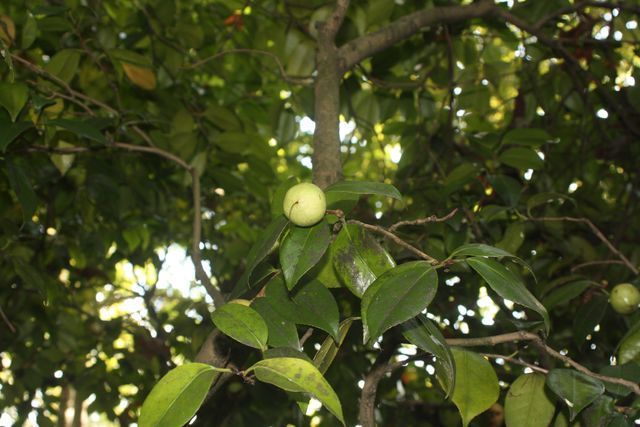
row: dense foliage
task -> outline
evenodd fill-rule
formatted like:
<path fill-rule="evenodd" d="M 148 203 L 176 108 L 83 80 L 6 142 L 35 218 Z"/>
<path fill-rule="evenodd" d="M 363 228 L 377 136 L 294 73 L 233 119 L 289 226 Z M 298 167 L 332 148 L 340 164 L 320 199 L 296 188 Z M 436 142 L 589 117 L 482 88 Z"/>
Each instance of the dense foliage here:
<path fill-rule="evenodd" d="M 146 0 L 6 0 L 0 3 L 0 398 L 1 423 L 41 425 L 134 424 L 148 395 L 145 425 L 179 425 L 189 420 L 204 400 L 193 426 L 313 425 L 368 425 L 370 413 L 383 426 L 455 426 L 460 424 L 529 426 L 562 425 L 631 425 L 640 413 L 640 313 L 619 314 L 607 303 L 612 286 L 624 282 L 640 287 L 640 173 L 640 61 L 637 2 L 375 0 L 325 1 Z M 283 194 L 297 181 L 311 181 L 312 154 L 323 153 L 323 121 L 313 125 L 322 95 L 337 102 L 337 94 L 313 90 L 327 70 L 319 65 L 328 46 L 317 42 L 325 20 L 335 18 L 347 4 L 335 42 L 341 59 L 339 104 L 341 170 L 322 171 L 345 179 L 326 188 L 329 214 L 315 227 L 294 227 L 282 215 Z M 201 358 L 215 326 L 226 365 Z M 251 300 L 251 304 L 217 304 L 220 295 Z M 179 389 L 186 393 L 169 408 L 165 397 Z M 197 268 L 180 258 L 185 249 Z M 599 374 L 624 380 L 604 382 Z"/>

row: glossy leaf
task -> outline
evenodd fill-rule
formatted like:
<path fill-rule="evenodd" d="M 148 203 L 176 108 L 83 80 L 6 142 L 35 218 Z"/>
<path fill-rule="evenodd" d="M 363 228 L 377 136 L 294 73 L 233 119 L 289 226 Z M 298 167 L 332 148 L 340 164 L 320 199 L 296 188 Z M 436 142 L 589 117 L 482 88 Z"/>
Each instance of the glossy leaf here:
<path fill-rule="evenodd" d="M 505 399 L 505 421 L 507 427 L 547 427 L 552 420 L 555 412 L 555 403 L 549 396 L 545 388 L 545 375 L 538 373 L 520 375 L 511 385 Z"/>
<path fill-rule="evenodd" d="M 536 152 L 528 148 L 520 147 L 516 147 L 514 148 L 510 148 L 501 153 L 499 157 L 500 161 L 505 164 L 521 170 L 531 169 L 538 170 L 544 166 L 543 160 L 538 156 Z"/>
<path fill-rule="evenodd" d="M 29 180 L 21 167 L 6 159 L 7 172 L 11 186 L 15 193 L 21 206 L 24 220 L 26 222 L 30 221 L 37 207 L 38 199 Z"/>
<path fill-rule="evenodd" d="M 264 297 L 258 297 L 251 303 L 251 307 L 263 318 L 268 330 L 268 336 L 267 343 L 273 347 L 287 347 L 299 349 L 299 339 L 297 329 L 294 323 L 285 317 L 273 307 L 270 300 Z"/>
<path fill-rule="evenodd" d="M 34 126 L 31 122 L 17 122 L 15 123 L 0 123 L 0 151 L 5 152 L 7 147 L 21 134 Z"/>
<path fill-rule="evenodd" d="M 282 317 L 293 323 L 315 327 L 326 332 L 336 340 L 338 336 L 339 315 L 337 303 L 330 291 L 317 280 L 313 280 L 300 284 L 290 295 L 281 274 L 271 279 L 266 286 L 264 299 L 271 305 L 272 309 Z"/>
<path fill-rule="evenodd" d="M 470 421 L 478 415 L 491 407 L 498 399 L 500 391 L 497 377 L 493 368 L 488 361 L 476 353 L 452 347 L 451 351 L 454 358 L 456 370 L 455 379 L 455 387 L 453 391 L 452 400 L 457 407 L 461 415 L 463 427 L 467 427 Z"/>
<path fill-rule="evenodd" d="M 259 313 L 250 307 L 240 304 L 230 303 L 217 308 L 211 315 L 214 324 L 226 335 L 245 345 L 263 350 L 267 349 L 268 331 L 266 323 Z"/>
<path fill-rule="evenodd" d="M 395 266 L 395 262 L 391 257 L 365 229 L 356 225 L 350 224 L 341 230 L 332 245 L 334 267 L 338 276 L 349 290 L 360 298 L 369 286 L 382 274 Z"/>
<path fill-rule="evenodd" d="M 295 315 L 294 320 L 296 324 L 302 324 L 318 328 L 326 332 L 337 341 L 338 337 L 339 317 L 338 306 L 336 301 L 332 294 L 323 284 L 316 280 L 312 280 L 298 286 L 292 293 L 292 300 L 294 304 Z"/>
<path fill-rule="evenodd" d="M 260 262 L 269 254 L 285 229 L 289 223 L 285 216 L 283 215 L 277 217 L 271 222 L 253 245 L 246 258 L 246 264 L 245 271 L 237 284 L 230 294 L 230 298 L 237 298 L 252 288 L 251 275 Z"/>
<path fill-rule="evenodd" d="M 139 427 L 180 427 L 187 423 L 195 414 L 204 400 L 217 374 L 215 370 L 209 365 L 201 363 L 189 363 L 170 370 L 153 388 L 143 404 L 138 421 Z"/>
<path fill-rule="evenodd" d="M 618 363 L 623 364 L 630 362 L 640 363 L 640 320 L 638 320 L 627 332 L 618 345 Z"/>
<path fill-rule="evenodd" d="M 495 292 L 503 298 L 510 300 L 533 310 L 540 314 L 544 321 L 548 334 L 551 324 L 550 319 L 546 309 L 533 295 L 526 287 L 519 277 L 495 260 L 486 258 L 473 257 L 465 260 L 489 285 Z"/>
<path fill-rule="evenodd" d="M 315 366 L 311 363 L 299 358 L 283 357 L 281 358 L 272 358 L 259 361 L 246 371 L 249 372 L 254 372 L 258 380 L 272 384 L 287 391 L 309 393 L 318 400 L 345 426 L 341 404 L 335 392 Z"/>
<path fill-rule="evenodd" d="M 373 282 L 363 295 L 361 308 L 365 336 L 364 341 L 375 340 L 388 329 L 414 317 L 428 306 L 435 296 L 437 289 L 438 279 L 437 272 L 428 261 L 414 261 L 396 267 L 386 272 Z"/>
<path fill-rule="evenodd" d="M 402 201 L 402 197 L 399 191 L 393 185 L 378 182 L 356 181 L 342 181 L 329 186 L 326 190 L 327 193 L 333 192 L 357 194 L 370 194 L 390 197 Z"/>
<path fill-rule="evenodd" d="M 436 359 L 436 373 L 447 397 L 451 394 L 455 386 L 455 364 L 453 356 L 448 346 L 444 337 L 436 325 L 424 315 L 420 314 L 415 318 L 408 321 L 402 324 L 403 335 L 410 343 L 415 345 L 423 351 L 433 354 Z"/>
<path fill-rule="evenodd" d="M 477 166 L 471 163 L 462 163 L 462 164 L 453 169 L 447 176 L 443 183 L 444 191 L 448 194 L 458 190 L 477 177 L 479 170 Z"/>
<path fill-rule="evenodd" d="M 311 227 L 292 227 L 283 240 L 280 250 L 279 255 L 285 281 L 289 289 L 293 289 L 298 282 L 302 277 L 306 273 L 318 263 L 324 254 L 330 242 L 331 235 L 327 224 L 324 220 Z"/>
<path fill-rule="evenodd" d="M 92 123 L 87 121 L 75 120 L 60 119 L 47 122 L 49 126 L 57 126 L 65 129 L 82 137 L 104 144 L 106 144 L 107 140 L 97 127 Z"/>
<path fill-rule="evenodd" d="M 549 372 L 546 382 L 548 386 L 568 407 L 571 421 L 587 406 L 605 392 L 605 385 L 600 381 L 575 370 L 567 369 L 554 369 Z"/>
<path fill-rule="evenodd" d="M 533 271 L 529 265 L 520 258 L 504 249 L 480 243 L 470 243 L 460 246 L 452 251 L 448 258 L 448 259 L 472 257 L 479 257 L 498 258 L 505 257 L 513 259 L 533 274 Z"/>
<path fill-rule="evenodd" d="M 28 99 L 29 94 L 28 87 L 22 83 L 16 83 L 0 82 L 0 105 L 6 109 L 10 116 L 12 122 L 15 122 L 21 110 L 22 110 Z"/>

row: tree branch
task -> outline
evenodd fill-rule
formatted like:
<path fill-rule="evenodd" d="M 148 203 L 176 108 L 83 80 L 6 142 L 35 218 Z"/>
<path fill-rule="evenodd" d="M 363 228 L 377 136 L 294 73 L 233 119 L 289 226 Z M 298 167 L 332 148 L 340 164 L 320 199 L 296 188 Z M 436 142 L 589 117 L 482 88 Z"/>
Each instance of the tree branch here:
<path fill-rule="evenodd" d="M 423 225 L 429 223 L 445 222 L 450 219 L 458 212 L 458 208 L 454 208 L 453 210 L 446 215 L 442 217 L 437 217 L 436 215 L 432 215 L 428 217 L 414 220 L 408 220 L 400 221 L 394 224 L 388 228 L 388 232 L 393 232 L 400 227 L 410 225 Z"/>
<path fill-rule="evenodd" d="M 618 250 L 596 226 L 589 219 L 580 217 L 569 217 L 565 216 L 563 217 L 524 217 L 527 219 L 533 221 L 559 221 L 576 222 L 585 224 L 589 227 L 596 237 L 604 243 L 612 253 L 619 257 L 623 264 L 636 275 L 640 274 L 639 270 L 631 262 L 622 252 Z"/>
<path fill-rule="evenodd" d="M 633 391 L 635 394 L 640 395 L 640 384 L 620 378 L 602 375 L 594 372 L 565 355 L 548 346 L 538 335 L 524 331 L 519 331 L 510 333 L 479 338 L 468 338 L 446 339 L 447 344 L 454 346 L 466 347 L 489 346 L 510 342 L 529 341 L 538 343 L 540 348 L 552 357 L 561 361 L 569 365 L 578 371 L 594 378 L 607 382 L 621 385 Z"/>
<path fill-rule="evenodd" d="M 482 1 L 464 6 L 436 7 L 426 9 L 404 16 L 393 22 L 388 26 L 378 31 L 364 35 L 349 42 L 341 47 L 338 52 L 340 59 L 341 72 L 344 73 L 366 58 L 412 36 L 422 30 L 435 25 L 440 25 L 485 16 L 495 11 L 491 1 Z"/>
<path fill-rule="evenodd" d="M 339 132 L 340 86 L 342 74 L 339 59 L 338 50 L 335 44 L 335 37 L 343 20 L 349 4 L 349 0 L 338 0 L 335 8 L 327 22 L 319 24 L 317 42 L 316 65 L 317 74 L 314 91 L 315 95 L 314 118 L 316 126 L 314 131 L 312 160 L 313 166 L 313 182 L 323 189 L 342 179 L 342 170 Z"/>
<path fill-rule="evenodd" d="M 405 248 L 416 255 L 420 258 L 428 261 L 434 264 L 438 264 L 439 261 L 417 248 L 406 242 L 394 234 L 379 226 L 373 225 L 356 220 L 349 220 L 348 223 L 358 225 L 364 228 L 375 232 L 383 235 L 393 241 L 400 246 Z"/>

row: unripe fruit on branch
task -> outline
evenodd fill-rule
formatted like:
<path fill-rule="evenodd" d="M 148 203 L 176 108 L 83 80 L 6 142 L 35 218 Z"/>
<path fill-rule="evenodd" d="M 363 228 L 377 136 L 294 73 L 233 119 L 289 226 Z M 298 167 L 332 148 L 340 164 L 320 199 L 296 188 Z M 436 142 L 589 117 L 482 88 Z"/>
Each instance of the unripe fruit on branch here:
<path fill-rule="evenodd" d="M 298 226 L 305 227 L 311 226 L 317 223 L 324 217 L 326 210 L 326 200 L 324 192 L 316 185 L 309 183 L 301 183 L 290 188 L 285 195 L 283 203 L 283 208 L 285 216 L 293 223 Z"/>
<path fill-rule="evenodd" d="M 640 304 L 640 290 L 630 283 L 624 283 L 616 286 L 613 289 L 610 296 L 610 304 L 616 312 L 623 314 L 629 314 L 636 310 Z"/>

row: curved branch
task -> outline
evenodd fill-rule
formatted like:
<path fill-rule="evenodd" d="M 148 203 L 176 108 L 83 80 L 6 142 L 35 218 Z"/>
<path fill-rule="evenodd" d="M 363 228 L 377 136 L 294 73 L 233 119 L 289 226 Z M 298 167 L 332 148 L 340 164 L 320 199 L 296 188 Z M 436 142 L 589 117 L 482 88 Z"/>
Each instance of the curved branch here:
<path fill-rule="evenodd" d="M 364 35 L 351 41 L 340 47 L 339 51 L 341 70 L 344 73 L 363 60 L 401 41 L 405 40 L 426 28 L 436 25 L 440 25 L 484 16 L 492 13 L 495 9 L 490 1 L 481 1 L 465 6 L 435 7 L 426 9 L 404 16 L 393 22 L 388 26 L 378 31 Z"/>

